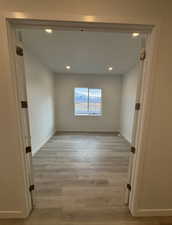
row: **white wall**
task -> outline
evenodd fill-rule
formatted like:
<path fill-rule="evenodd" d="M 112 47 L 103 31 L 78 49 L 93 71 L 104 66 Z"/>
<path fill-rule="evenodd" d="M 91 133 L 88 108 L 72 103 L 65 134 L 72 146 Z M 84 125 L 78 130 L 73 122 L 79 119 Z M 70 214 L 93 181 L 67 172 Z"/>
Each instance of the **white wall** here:
<path fill-rule="evenodd" d="M 0 36 L 1 49 L 0 54 L 0 100 L 1 104 L 0 111 L 0 144 L 1 148 L 0 167 L 1 190 L 0 195 L 0 217 L 23 217 L 28 215 L 27 205 L 25 176 L 23 164 L 22 148 L 20 141 L 18 107 L 16 103 L 16 89 L 13 82 L 13 74 L 11 74 L 9 56 L 11 50 L 8 45 L 5 15 L 8 13 L 8 17 L 41 19 L 47 19 L 69 21 L 86 21 L 132 24 L 144 24 L 155 25 L 154 32 L 154 38 L 155 46 L 152 50 L 152 57 L 149 76 L 154 78 L 147 84 L 148 92 L 146 95 L 148 104 L 146 104 L 145 120 L 142 132 L 142 143 L 139 150 L 144 156 L 139 160 L 138 171 L 132 190 L 133 196 L 131 210 L 136 215 L 172 215 L 172 194 L 171 196 L 172 184 L 171 174 L 172 168 L 172 124 L 172 101 L 169 100 L 169 96 L 172 96 L 172 64 L 171 66 L 172 51 L 168 50 L 172 48 L 172 13 L 172 0 L 143 0 L 116 0 L 110 1 L 102 0 L 101 5 L 99 0 L 91 0 L 83 1 L 73 0 L 71 1 L 67 0 L 61 1 L 57 0 L 46 1 L 37 0 L 25 1 L 23 5 L 20 0 L 0 0 L 0 17 L 1 15 L 0 24 L 1 29 Z"/>
<path fill-rule="evenodd" d="M 133 124 L 135 108 L 136 97 L 137 87 L 137 83 L 139 75 L 139 67 L 138 65 L 133 68 L 127 73 L 121 76 L 122 80 L 121 102 L 121 106 L 120 123 L 120 131 L 122 135 L 125 138 L 131 143 L 132 133 Z"/>
<path fill-rule="evenodd" d="M 119 131 L 120 123 L 120 106 L 121 84 L 121 80 L 120 75 L 79 75 L 66 74 L 62 75 L 56 75 L 56 122 L 57 130 L 62 131 L 87 131 L 110 132 Z M 74 116 L 74 88 L 78 87 L 102 88 L 102 116 Z"/>
<path fill-rule="evenodd" d="M 25 52 L 24 56 L 26 75 L 27 90 L 28 104 L 29 118 L 31 135 L 32 153 L 35 154 L 46 141 L 54 134 L 55 130 L 55 116 L 54 112 L 55 108 L 54 103 L 54 74 L 39 61 L 38 58 L 33 55 L 29 52 L 27 48 L 25 48 Z"/>

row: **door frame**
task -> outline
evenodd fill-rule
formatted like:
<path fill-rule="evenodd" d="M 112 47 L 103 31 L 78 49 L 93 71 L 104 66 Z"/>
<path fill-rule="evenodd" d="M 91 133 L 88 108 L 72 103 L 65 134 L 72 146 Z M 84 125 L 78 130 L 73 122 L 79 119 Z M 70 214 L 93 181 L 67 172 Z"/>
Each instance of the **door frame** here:
<path fill-rule="evenodd" d="M 147 140 L 146 133 L 148 126 L 145 126 L 145 122 L 150 114 L 151 107 L 150 106 L 153 86 L 154 76 L 151 72 L 152 61 L 154 49 L 155 48 L 154 41 L 157 34 L 157 30 L 155 26 L 151 25 L 135 24 L 113 23 L 105 23 L 98 20 L 96 22 L 90 21 L 90 18 L 70 21 L 66 20 L 57 20 L 34 18 L 30 18 L 26 16 L 18 15 L 12 15 L 5 17 L 5 20 L 8 36 L 7 35 L 9 46 L 8 52 L 10 60 L 10 65 L 13 88 L 16 94 L 16 100 L 17 114 L 19 126 L 18 135 L 21 141 L 20 149 L 20 153 L 22 158 L 24 171 L 25 181 L 24 190 L 25 188 L 25 197 L 28 214 L 32 209 L 31 199 L 30 194 L 28 191 L 28 186 L 27 171 L 24 147 L 23 138 L 23 130 L 21 126 L 21 118 L 20 101 L 17 92 L 19 85 L 15 68 L 15 57 L 14 53 L 15 49 L 14 30 L 17 28 L 50 28 L 54 29 L 58 28 L 67 29 L 71 28 L 73 30 L 83 29 L 87 31 L 101 31 L 132 32 L 139 32 L 147 34 L 147 46 L 146 59 L 144 64 L 143 75 L 142 73 L 143 79 L 141 87 L 141 109 L 138 117 L 136 139 L 136 146 L 135 146 L 137 150 L 133 162 L 133 171 L 131 180 L 131 184 L 132 188 L 130 193 L 129 202 L 129 209 L 133 216 L 137 215 L 139 210 L 138 203 L 138 198 L 139 192 L 141 188 L 141 177 L 143 174 L 143 161 L 145 149 L 146 141 Z M 13 51 L 9 50 L 13 49 Z"/>

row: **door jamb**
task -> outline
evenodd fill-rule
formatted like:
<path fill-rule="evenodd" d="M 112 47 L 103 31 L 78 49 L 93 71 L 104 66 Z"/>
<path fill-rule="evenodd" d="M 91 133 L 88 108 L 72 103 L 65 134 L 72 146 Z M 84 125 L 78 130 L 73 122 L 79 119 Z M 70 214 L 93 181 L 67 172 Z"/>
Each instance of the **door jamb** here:
<path fill-rule="evenodd" d="M 140 181 L 139 174 L 142 174 L 141 168 L 143 167 L 143 163 L 144 148 L 142 147 L 143 141 L 143 128 L 146 129 L 144 123 L 148 114 L 147 109 L 150 105 L 150 94 L 153 84 L 153 76 L 150 72 L 150 68 L 152 61 L 152 54 L 154 46 L 155 30 L 154 26 L 150 25 L 119 24 L 111 23 L 106 23 L 80 22 L 56 21 L 51 20 L 47 21 L 43 20 L 17 19 L 11 19 L 7 19 L 8 36 L 9 50 L 14 45 L 12 34 L 13 29 L 24 27 L 27 28 L 43 28 L 47 27 L 56 28 L 69 29 L 67 28 L 77 29 L 77 30 L 81 28 L 86 30 L 95 31 L 108 31 L 129 32 L 135 31 L 140 32 L 144 32 L 148 34 L 148 44 L 147 61 L 145 67 L 144 65 L 143 79 L 141 91 L 141 95 L 142 109 L 138 118 L 137 141 L 136 146 L 138 150 L 133 165 L 135 169 L 132 175 L 132 188 L 130 196 L 129 208 L 132 214 L 132 215 L 136 215 L 138 210 L 138 191 L 140 187 L 141 182 Z M 21 156 L 23 160 L 23 164 L 25 171 L 25 184 L 26 200 L 26 204 L 30 209 L 30 203 L 28 191 L 26 169 L 26 165 L 23 148 L 22 141 L 22 129 L 20 126 L 20 131 L 19 136 L 21 140 Z M 10 53 L 11 69 L 12 72 L 11 75 L 13 78 L 13 83 L 16 93 L 18 85 L 16 78 L 16 72 L 14 68 L 15 61 L 14 58 L 14 54 Z M 19 123 L 21 122 L 20 106 L 19 98 L 16 98 L 16 105 L 18 105 L 18 117 Z"/>

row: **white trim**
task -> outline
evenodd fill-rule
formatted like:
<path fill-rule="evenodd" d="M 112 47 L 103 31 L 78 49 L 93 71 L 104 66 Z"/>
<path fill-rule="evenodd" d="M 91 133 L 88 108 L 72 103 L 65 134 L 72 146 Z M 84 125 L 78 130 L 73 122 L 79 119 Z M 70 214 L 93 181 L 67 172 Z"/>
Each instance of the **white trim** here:
<path fill-rule="evenodd" d="M 127 138 L 119 132 L 120 136 L 127 142 L 129 142 L 127 143 L 131 145 L 131 141 L 129 140 L 127 140 Z"/>
<path fill-rule="evenodd" d="M 7 38 L 5 42 L 6 45 L 8 50 L 7 51 L 7 55 L 9 71 L 8 72 L 11 77 L 12 88 L 14 95 L 14 99 L 16 107 L 14 109 L 14 113 L 16 114 L 17 118 L 17 129 L 16 131 L 19 135 L 19 152 L 21 159 L 22 163 L 23 179 L 23 186 L 24 192 L 25 204 L 21 210 L 17 210 L 11 211 L 13 210 L 5 211 L 0 211 L 0 218 L 26 218 L 29 214 L 32 208 L 31 196 L 29 190 L 28 191 L 29 184 L 26 161 L 26 155 L 24 150 L 25 148 L 23 135 L 23 131 L 21 123 L 21 116 L 20 118 L 21 113 L 20 102 L 17 89 L 16 88 L 18 83 L 17 80 L 16 64 L 15 59 L 15 53 L 13 47 L 15 39 L 14 27 L 10 26 L 12 25 L 8 23 L 6 23 L 6 20 L 2 20 L 3 24 L 2 30 L 4 26 L 4 30 L 6 35 L 7 33 Z"/>
<path fill-rule="evenodd" d="M 129 203 L 129 208 L 132 213 L 132 215 L 137 216 L 139 210 L 139 195 L 142 191 L 142 184 L 143 186 L 142 180 L 144 169 L 144 162 L 145 154 L 146 154 L 148 133 L 150 122 L 149 123 L 150 118 L 150 114 L 152 103 L 152 92 L 154 85 L 155 75 L 152 71 L 153 63 L 154 65 L 153 56 L 155 55 L 155 51 L 158 49 L 155 42 L 155 37 L 159 36 L 158 35 L 158 29 L 154 28 L 152 32 L 148 37 L 146 51 L 147 57 L 146 55 L 145 63 L 146 63 L 143 69 L 143 78 L 141 90 L 141 99 L 142 107 L 139 114 L 138 123 L 138 128 L 136 140 L 136 146 L 137 151 L 134 158 L 133 165 L 133 171 L 134 171 L 131 182 L 131 186 L 132 186 Z"/>
<path fill-rule="evenodd" d="M 76 130 L 66 130 L 68 129 L 64 130 L 57 130 L 59 129 L 56 130 L 57 134 L 60 133 L 75 133 L 73 134 L 77 133 L 78 135 L 78 133 L 82 134 L 86 133 L 91 134 L 101 134 L 105 133 L 106 134 L 111 134 L 118 135 L 121 133 L 118 131 L 112 131 L 114 130 L 110 131 L 105 131 L 107 130 L 103 131 L 104 130 L 100 131 L 101 130 L 95 131 L 89 131 L 91 130 L 87 131 L 83 131 L 79 130 L 80 131 Z"/>
<path fill-rule="evenodd" d="M 141 128 L 144 130 L 139 131 L 139 142 L 138 144 L 141 150 L 137 152 L 137 159 L 139 160 L 135 160 L 137 165 L 135 168 L 133 176 L 132 189 L 130 197 L 130 203 L 129 207 L 131 211 L 136 212 L 138 211 L 138 199 L 139 201 L 138 195 L 138 191 L 140 191 L 141 184 L 141 180 L 143 176 L 143 165 L 144 161 L 143 150 L 143 145 L 147 144 L 147 137 L 146 139 L 145 135 L 147 132 L 147 127 L 143 126 L 143 128 L 141 125 L 140 130 Z M 127 28 L 130 33 L 133 29 L 142 31 L 141 30 L 146 32 L 145 26 L 140 24 L 141 25 L 134 25 L 130 24 L 126 25 L 127 24 L 122 23 L 122 21 L 117 24 L 113 23 L 114 24 L 105 24 L 105 22 L 111 22 L 106 19 L 102 18 L 96 18 L 96 23 L 87 23 L 92 21 L 85 21 L 85 20 L 82 16 L 77 18 L 73 17 L 72 16 L 73 20 L 69 15 L 70 21 L 75 21 L 75 26 L 76 24 L 75 28 L 77 29 L 82 26 L 86 26 L 84 28 L 91 30 L 95 30 L 96 28 L 97 27 L 102 30 L 106 31 L 113 30 L 113 31 L 121 29 L 121 31 L 127 31 Z M 53 26 L 57 25 L 58 24 L 57 20 L 55 23 L 54 18 L 48 18 L 46 19 L 50 21 L 45 21 L 45 15 L 42 17 L 33 16 L 33 14 L 30 16 L 25 16 L 23 17 L 16 14 L 10 14 L 4 18 L 9 18 L 13 19 L 16 18 L 21 19 L 15 22 L 18 22 L 21 26 L 21 24 L 25 25 L 28 24 L 31 26 L 45 26 L 45 24 L 49 24 Z M 141 123 L 143 125 L 145 118 L 145 113 L 147 116 L 150 112 L 150 108 L 148 111 L 148 106 L 144 112 L 140 117 Z M 69 27 L 73 27 L 74 23 L 68 21 L 67 16 L 67 18 L 63 20 L 67 22 L 60 22 L 62 23 Z M 148 81 L 152 82 L 153 80 L 150 70 L 149 73 L 147 71 L 146 76 Z M 147 94 L 145 103 L 149 103 L 151 99 Z M 146 93 L 148 88 L 148 86 L 147 88 L 144 84 L 141 89 L 146 89 Z M 21 130 L 18 130 L 18 136 L 22 135 Z M 152 88 L 153 84 L 154 83 L 150 83 L 149 88 L 150 89 Z M 36 19 L 34 18 L 39 19 L 39 21 L 33 20 L 31 19 Z M 147 26 L 151 29 L 151 31 L 153 26 Z M 20 117 L 19 113 L 17 111 L 17 116 Z M 76 23 L 76 21 L 83 21 L 79 23 Z M 60 16 L 60 20 L 64 19 Z M 108 25 L 111 26 L 108 30 Z M 152 34 L 150 39 L 152 40 Z M 26 164 L 26 161 L 22 163 Z M 143 140 L 144 138 L 144 142 L 143 144 Z M 142 156 L 142 160 L 141 160 L 141 156 Z M 133 213 L 133 215 L 137 215 L 135 214 Z M 114 28 L 116 27 L 117 29 Z M 141 164 L 140 161 L 142 162 Z M 25 173 L 26 175 L 26 170 Z M 25 189 L 26 191 L 26 186 Z"/>
<path fill-rule="evenodd" d="M 52 135 L 53 137 L 56 132 L 56 130 L 53 130 L 51 133 L 42 140 L 41 141 L 40 143 L 36 148 L 32 149 L 32 156 L 34 156 L 40 149 L 40 148 L 44 146 L 44 144 L 47 144 L 45 143 L 49 141 L 50 138 L 51 140 Z"/>
<path fill-rule="evenodd" d="M 100 114 L 90 114 L 92 113 L 88 114 L 89 113 L 85 114 L 74 114 L 75 117 L 88 117 L 86 116 L 91 117 L 89 116 L 94 117 L 98 117 L 96 116 L 101 117 L 102 116 L 101 112 Z"/>
<path fill-rule="evenodd" d="M 25 215 L 21 212 L 23 211 L 0 211 L 0 219 L 16 218 L 25 218 L 29 215 Z"/>
<path fill-rule="evenodd" d="M 132 216 L 139 217 L 145 217 L 160 216 L 172 216 L 172 209 L 140 209 L 134 213 L 131 212 Z"/>

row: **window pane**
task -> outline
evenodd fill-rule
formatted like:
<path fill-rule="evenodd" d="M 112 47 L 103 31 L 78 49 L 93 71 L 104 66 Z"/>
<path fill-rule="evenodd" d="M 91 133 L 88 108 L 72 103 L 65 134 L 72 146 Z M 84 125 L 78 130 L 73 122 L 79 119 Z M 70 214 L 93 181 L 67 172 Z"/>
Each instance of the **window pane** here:
<path fill-rule="evenodd" d="M 102 96 L 101 89 L 89 89 L 89 114 L 91 114 L 100 115 L 101 113 L 101 103 L 102 99 L 101 101 Z"/>
<path fill-rule="evenodd" d="M 75 97 L 75 115 L 81 115 L 88 114 L 88 88 L 75 88 L 74 99 Z"/>

